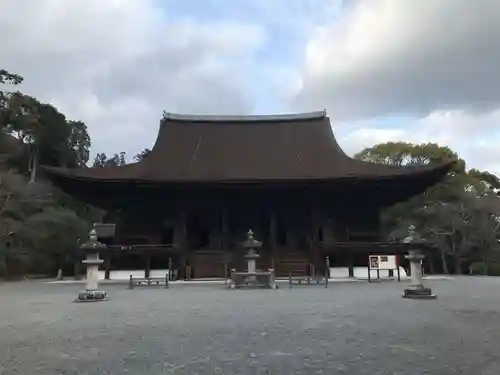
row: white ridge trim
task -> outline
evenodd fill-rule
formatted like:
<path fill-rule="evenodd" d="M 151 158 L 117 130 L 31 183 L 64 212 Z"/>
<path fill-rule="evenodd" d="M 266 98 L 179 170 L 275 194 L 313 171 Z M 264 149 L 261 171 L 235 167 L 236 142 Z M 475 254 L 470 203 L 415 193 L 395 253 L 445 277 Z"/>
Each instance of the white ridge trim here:
<path fill-rule="evenodd" d="M 294 121 L 318 119 L 326 118 L 326 110 L 319 111 L 304 113 L 283 114 L 271 115 L 199 115 L 179 114 L 171 113 L 164 111 L 163 114 L 163 120 L 171 120 L 197 122 L 263 122 Z"/>

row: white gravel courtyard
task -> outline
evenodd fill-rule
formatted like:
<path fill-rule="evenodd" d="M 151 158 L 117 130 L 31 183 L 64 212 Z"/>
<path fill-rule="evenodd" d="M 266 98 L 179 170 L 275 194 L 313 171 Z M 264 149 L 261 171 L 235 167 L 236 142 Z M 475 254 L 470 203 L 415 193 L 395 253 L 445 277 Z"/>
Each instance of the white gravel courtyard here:
<path fill-rule="evenodd" d="M 0 375 L 113 374 L 180 374 L 184 375 L 209 374 L 253 375 L 332 374 L 382 375 L 465 374 L 498 375 L 500 367 L 500 278 L 461 277 L 453 280 L 427 280 L 438 296 L 434 301 L 405 300 L 400 297 L 406 283 L 389 282 L 375 283 L 331 283 L 328 289 L 316 286 L 287 288 L 275 290 L 227 290 L 218 285 L 175 285 L 169 290 L 159 288 L 126 290 L 126 285 L 104 284 L 111 297 L 107 302 L 79 304 L 72 302 L 82 284 L 49 284 L 41 282 L 0 283 Z"/>

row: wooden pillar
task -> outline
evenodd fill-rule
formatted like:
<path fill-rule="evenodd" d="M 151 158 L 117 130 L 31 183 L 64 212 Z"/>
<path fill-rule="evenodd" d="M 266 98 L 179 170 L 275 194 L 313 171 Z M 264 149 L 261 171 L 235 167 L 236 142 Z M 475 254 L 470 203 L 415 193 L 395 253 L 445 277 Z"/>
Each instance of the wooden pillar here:
<path fill-rule="evenodd" d="M 226 281 L 229 277 L 230 269 L 229 271 L 230 264 L 233 260 L 232 255 L 229 250 L 229 214 L 227 209 L 224 209 L 221 214 L 220 219 L 220 239 L 221 247 L 224 252 L 224 259 L 225 275 Z"/>
<path fill-rule="evenodd" d="M 285 226 L 285 231 L 287 251 L 290 251 L 295 252 L 297 249 L 297 236 L 295 231 L 296 229 L 296 224 L 294 220 L 295 218 L 295 213 L 291 213 L 286 215 L 286 219 L 284 220 Z"/>
<path fill-rule="evenodd" d="M 377 208 L 376 211 L 375 221 L 376 219 L 375 227 L 375 231 L 376 231 L 374 240 L 376 241 L 380 241 L 382 238 L 382 230 L 381 223 L 382 217 L 381 219 L 382 212 L 381 214 L 381 209 Z"/>
<path fill-rule="evenodd" d="M 349 277 L 354 277 L 354 264 L 352 258 L 352 254 L 348 254 L 348 271 Z"/>
<path fill-rule="evenodd" d="M 106 253 L 105 258 L 105 264 L 104 262 L 105 270 L 105 280 L 110 280 L 110 276 L 111 260 L 111 254 L 109 249 L 104 253 Z"/>
<path fill-rule="evenodd" d="M 221 220 L 221 246 L 223 250 L 227 251 L 229 248 L 229 215 L 227 210 L 222 211 Z"/>
<path fill-rule="evenodd" d="M 345 255 L 347 256 L 348 270 L 348 276 L 350 277 L 354 277 L 354 268 L 353 257 L 351 253 L 349 252 Z M 349 242 L 351 242 L 350 229 L 348 225 L 346 228 L 346 236 Z"/>
<path fill-rule="evenodd" d="M 219 250 L 222 248 L 221 227 L 221 216 L 218 212 L 214 215 L 210 215 L 209 220 L 209 231 L 210 229 L 209 238 L 209 248 L 215 250 Z"/>
<path fill-rule="evenodd" d="M 119 242 L 121 239 L 121 229 L 123 220 L 122 218 L 123 212 L 121 208 L 118 208 L 113 210 L 107 211 L 102 218 L 102 222 L 107 223 L 111 223 L 115 224 L 115 233 L 113 238 L 106 239 L 106 245 L 113 243 Z M 104 268 L 105 274 L 104 276 L 105 280 L 110 280 L 111 263 L 112 259 L 111 251 L 109 248 L 105 251 L 104 258 Z"/>
<path fill-rule="evenodd" d="M 149 251 L 148 250 L 145 254 L 144 258 L 145 260 L 145 271 L 144 275 L 145 278 L 149 278 L 150 277 L 151 263 L 151 255 Z"/>
<path fill-rule="evenodd" d="M 277 253 L 277 215 L 276 211 L 272 209 L 270 212 L 270 229 L 269 227 L 270 238 L 269 236 L 270 241 L 269 245 L 271 253 L 271 268 L 275 269 L 276 262 L 276 258 L 280 255 L 278 254 Z"/>
<path fill-rule="evenodd" d="M 120 208 L 113 210 L 106 213 L 103 217 L 102 223 L 111 223 L 115 224 L 115 233 L 114 237 L 111 241 L 115 242 L 116 244 L 116 241 L 120 242 L 122 236 L 123 210 Z"/>
<path fill-rule="evenodd" d="M 186 211 L 182 210 L 177 217 L 176 222 L 174 233 L 174 243 L 179 252 L 179 258 L 180 276 L 187 279 L 188 275 L 186 273 L 188 245 L 187 236 L 187 222 L 188 216 Z"/>
<path fill-rule="evenodd" d="M 311 244 L 310 242 L 311 247 L 310 252 L 311 250 L 311 260 L 314 267 L 321 267 L 324 263 L 320 261 L 319 246 L 319 238 L 320 218 L 319 211 L 315 208 L 312 209 L 310 217 L 311 219 L 311 223 L 310 230 L 312 231 L 311 236 Z"/>
<path fill-rule="evenodd" d="M 334 228 L 333 222 L 331 218 L 329 216 L 326 220 L 325 224 L 323 227 L 323 233 L 324 241 L 327 246 L 332 245 L 335 241 Z"/>

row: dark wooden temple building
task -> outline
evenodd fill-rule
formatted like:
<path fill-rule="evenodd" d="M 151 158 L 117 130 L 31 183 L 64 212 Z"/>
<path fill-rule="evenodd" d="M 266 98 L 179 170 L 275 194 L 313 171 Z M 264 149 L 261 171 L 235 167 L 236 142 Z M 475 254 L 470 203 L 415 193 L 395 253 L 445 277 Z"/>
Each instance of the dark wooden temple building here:
<path fill-rule="evenodd" d="M 277 275 L 285 275 L 289 272 L 305 272 L 313 267 L 323 268 L 325 255 L 329 254 L 332 265 L 367 265 L 369 252 L 380 253 L 380 212 L 384 208 L 423 192 L 449 172 L 453 162 L 419 167 L 399 167 L 369 163 L 352 159 L 343 152 L 337 143 L 325 112 L 303 114 L 264 116 L 201 116 L 166 114 L 162 120 L 157 140 L 150 154 L 140 162 L 123 166 L 74 170 L 58 168 L 44 168 L 52 181 L 63 190 L 84 201 L 107 211 L 106 222 L 116 223 L 116 234 L 106 264 L 110 269 L 166 268 L 167 259 L 171 259 L 175 268 L 188 277 L 224 277 L 228 268 L 245 269 L 244 254 L 239 245 L 250 228 L 255 232 L 255 237 L 263 243 L 258 264 L 262 268 L 275 268 Z"/>

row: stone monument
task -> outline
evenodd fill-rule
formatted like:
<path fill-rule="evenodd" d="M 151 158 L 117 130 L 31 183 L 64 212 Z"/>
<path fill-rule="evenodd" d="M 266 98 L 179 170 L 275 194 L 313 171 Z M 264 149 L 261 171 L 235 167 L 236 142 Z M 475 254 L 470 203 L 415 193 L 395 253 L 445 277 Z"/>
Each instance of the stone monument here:
<path fill-rule="evenodd" d="M 257 271 L 256 266 L 256 260 L 261 256 L 256 253 L 256 249 L 262 247 L 262 242 L 255 240 L 253 231 L 250 228 L 247 234 L 247 239 L 241 244 L 242 248 L 246 249 L 247 253 L 244 257 L 247 261 L 247 271 L 249 274 L 253 274 Z M 258 282 L 255 275 L 249 275 L 247 278 L 247 283 L 249 284 Z"/>
<path fill-rule="evenodd" d="M 99 259 L 99 251 L 106 249 L 106 246 L 98 240 L 96 229 L 92 229 L 89 234 L 89 240 L 80 247 L 86 254 L 86 258 L 82 262 L 86 268 L 86 286 L 85 290 L 79 292 L 76 302 L 95 302 L 107 300 L 108 296 L 106 292 L 98 289 L 99 266 L 103 263 L 103 259 Z"/>
<path fill-rule="evenodd" d="M 275 289 L 276 287 L 273 268 L 267 271 L 257 270 L 256 261 L 260 256 L 255 250 L 262 247 L 262 242 L 255 240 L 253 230 L 249 230 L 247 234 L 247 239 L 241 243 L 241 247 L 246 250 L 246 254 L 242 256 L 247 260 L 247 271 L 241 272 L 237 272 L 235 268 L 231 270 L 231 281 L 229 285 L 231 289 L 244 288 L 266 288 Z"/>
<path fill-rule="evenodd" d="M 409 260 L 410 266 L 410 271 L 411 283 L 410 287 L 405 289 L 404 292 L 403 298 L 422 299 L 433 299 L 437 298 L 436 294 L 433 294 L 431 288 L 424 287 L 423 283 L 422 266 L 422 261 L 425 257 L 421 250 L 414 247 L 425 242 L 418 232 L 416 230 L 414 225 L 410 225 L 409 230 L 409 235 L 403 239 L 403 243 L 406 243 L 410 245 L 409 254 L 404 257 Z"/>

